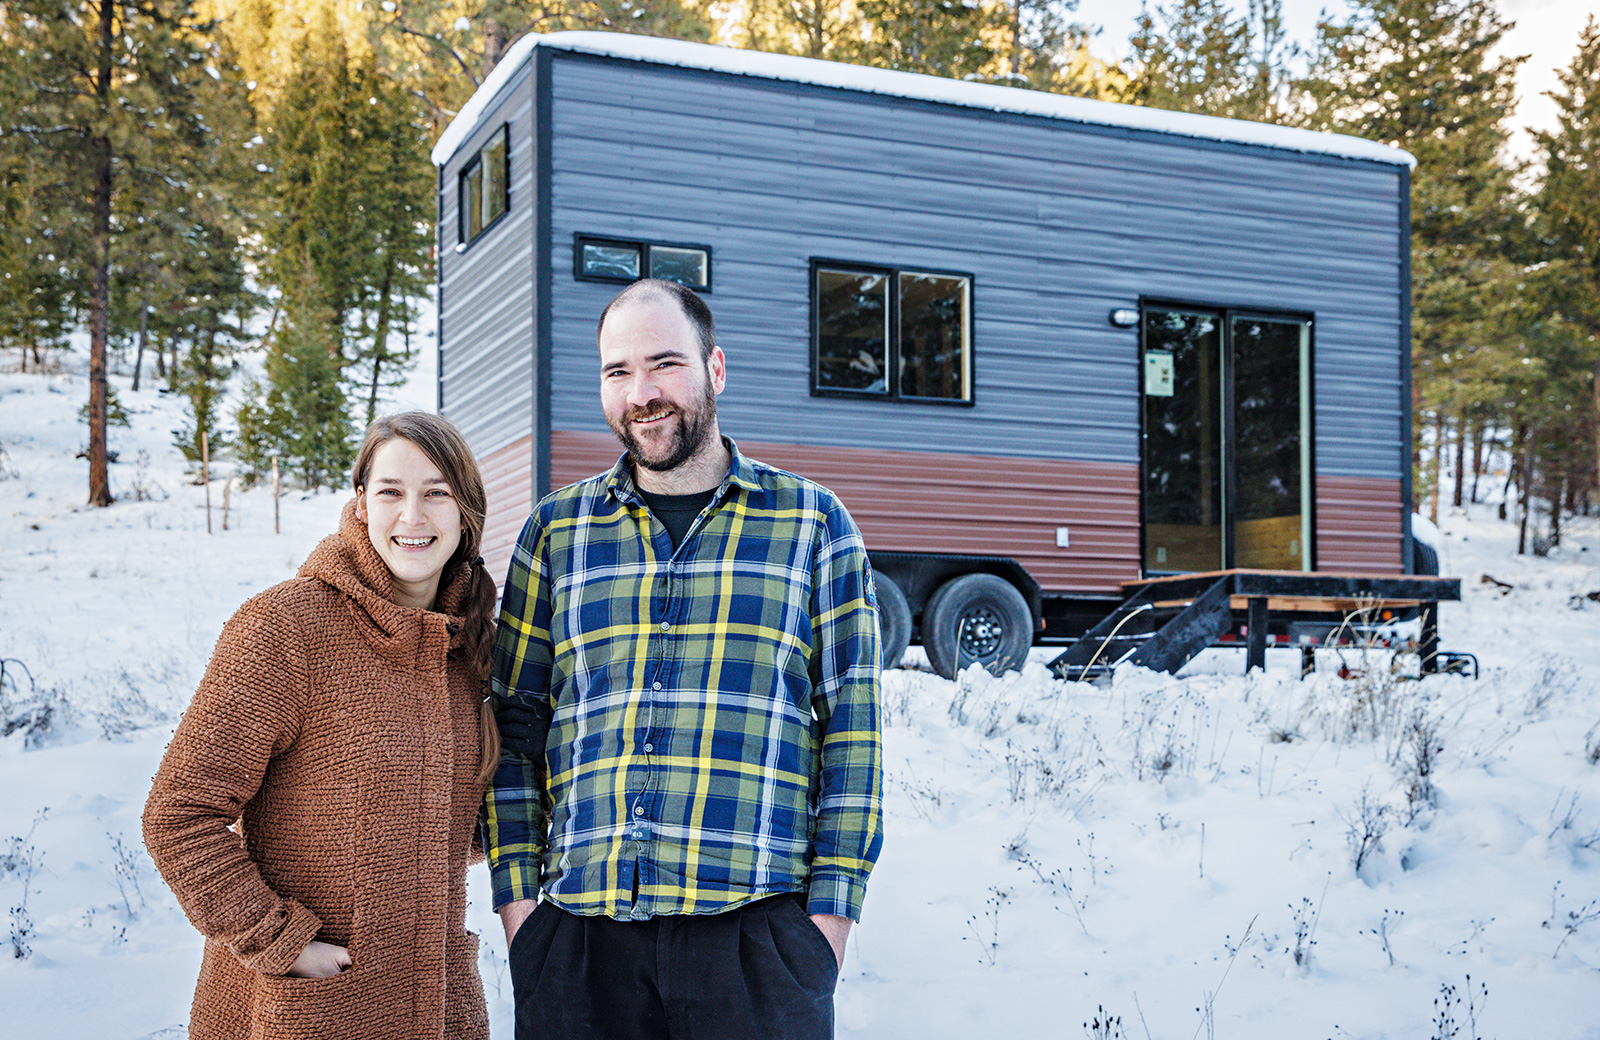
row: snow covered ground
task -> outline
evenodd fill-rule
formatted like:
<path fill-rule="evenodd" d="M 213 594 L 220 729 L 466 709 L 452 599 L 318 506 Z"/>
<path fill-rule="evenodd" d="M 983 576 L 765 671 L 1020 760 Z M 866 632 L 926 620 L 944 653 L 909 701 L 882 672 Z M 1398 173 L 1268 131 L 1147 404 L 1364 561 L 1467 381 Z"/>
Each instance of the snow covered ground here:
<path fill-rule="evenodd" d="M 1514 529 L 1479 507 L 1444 517 L 1443 571 L 1463 578 L 1465 602 L 1443 608 L 1444 646 L 1478 653 L 1485 675 L 1395 682 L 1381 665 L 1345 681 L 1331 656 L 1303 683 L 1293 653 L 1270 654 L 1268 674 L 1244 677 L 1237 652 L 1206 654 L 1179 677 L 1124 669 L 1108 689 L 1052 680 L 1040 651 L 1024 670 L 996 680 L 974 669 L 954 683 L 913 667 L 886 676 L 886 845 L 838 987 L 839 1035 L 847 1037 L 1185 1038 L 1380 1037 L 1600 1038 L 1600 602 L 1600 525 L 1580 519 L 1550 558 L 1516 557 Z M 112 376 L 134 426 L 112 431 L 114 508 L 86 508 L 81 356 L 55 376 L 0 372 L 0 658 L 5 658 L 0 783 L 0 1038 L 182 1038 L 201 945 L 143 853 L 137 823 L 150 776 L 227 615 L 250 594 L 291 575 L 314 543 L 332 528 L 344 494 L 284 495 L 280 535 L 273 535 L 271 492 L 231 490 L 228 531 L 221 530 L 222 475 L 211 486 L 213 533 L 207 535 L 203 496 L 171 442 L 181 402 Z M 471 873 L 471 925 L 488 936 L 481 964 L 497 1037 L 511 1037 L 504 948 L 481 866 Z M 424 406 L 432 401 L 427 371 L 407 396 Z"/>

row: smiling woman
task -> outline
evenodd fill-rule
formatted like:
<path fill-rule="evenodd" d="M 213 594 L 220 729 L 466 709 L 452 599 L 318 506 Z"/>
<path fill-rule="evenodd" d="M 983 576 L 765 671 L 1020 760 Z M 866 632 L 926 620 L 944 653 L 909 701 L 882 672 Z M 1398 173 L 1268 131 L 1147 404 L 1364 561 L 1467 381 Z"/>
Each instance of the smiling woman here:
<path fill-rule="evenodd" d="M 434 602 L 444 565 L 453 557 L 466 529 L 461 509 L 448 481 L 422 450 L 409 440 L 397 437 L 385 443 L 374 452 L 366 482 L 357 488 L 356 517 L 366 524 L 370 542 L 389 569 L 397 604 L 427 610 Z"/>
<path fill-rule="evenodd" d="M 436 415 L 405 413 L 378 420 L 369 428 L 351 479 L 357 496 L 345 507 L 338 532 L 323 541 L 294 578 L 253 598 L 230 620 L 155 778 L 144 816 L 146 843 L 161 873 L 207 941 L 188 1034 L 193 1038 L 486 1038 L 487 1023 L 474 937 L 465 930 L 465 877 L 483 785 L 498 759 L 498 738 L 482 697 L 491 643 L 495 588 L 478 555 L 485 507 L 484 483 L 460 432 Z"/>

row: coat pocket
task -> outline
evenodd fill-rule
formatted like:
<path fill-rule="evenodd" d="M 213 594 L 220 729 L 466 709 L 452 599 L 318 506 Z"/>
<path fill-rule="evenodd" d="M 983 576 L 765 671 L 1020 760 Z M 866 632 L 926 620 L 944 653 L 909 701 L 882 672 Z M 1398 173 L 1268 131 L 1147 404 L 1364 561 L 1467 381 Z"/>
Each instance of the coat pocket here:
<path fill-rule="evenodd" d="M 333 1037 L 374 1037 L 397 1036 L 405 1032 L 404 1008 L 384 1006 L 371 983 L 370 975 L 358 968 L 352 968 L 337 975 L 323 978 L 304 978 L 284 976 L 259 976 L 256 983 L 250 1040 L 326 1040 Z M 401 1016 L 392 1022 L 387 1016 Z"/>

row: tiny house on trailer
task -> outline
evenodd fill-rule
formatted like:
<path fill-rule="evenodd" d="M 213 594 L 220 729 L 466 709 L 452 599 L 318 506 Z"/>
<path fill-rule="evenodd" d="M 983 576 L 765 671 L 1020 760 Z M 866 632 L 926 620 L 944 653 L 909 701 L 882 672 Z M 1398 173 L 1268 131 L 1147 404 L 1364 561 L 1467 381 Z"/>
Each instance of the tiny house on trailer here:
<path fill-rule="evenodd" d="M 744 453 L 834 488 L 862 528 L 879 581 L 888 646 L 919 636 L 942 673 L 972 660 L 1016 663 L 1033 642 L 1069 642 L 1114 610 L 1128 582 L 1229 569 L 1397 576 L 1409 573 L 1409 154 L 1358 139 L 798 58 L 618 34 L 572 32 L 520 39 L 439 141 L 439 408 L 467 433 L 491 490 L 485 556 L 503 568 L 522 522 L 542 494 L 610 467 L 620 451 L 599 410 L 595 320 L 610 296 L 637 277 L 674 278 L 706 295 L 730 369 L 718 414 Z"/>

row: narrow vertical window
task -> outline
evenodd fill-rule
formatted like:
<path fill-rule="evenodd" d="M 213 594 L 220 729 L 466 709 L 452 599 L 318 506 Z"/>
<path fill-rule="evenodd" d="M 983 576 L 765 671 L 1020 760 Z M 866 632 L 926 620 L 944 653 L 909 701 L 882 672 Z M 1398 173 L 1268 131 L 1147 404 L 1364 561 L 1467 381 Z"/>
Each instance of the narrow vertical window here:
<path fill-rule="evenodd" d="M 466 166 L 460 175 L 459 207 L 460 215 L 459 241 L 464 244 L 473 241 L 509 210 L 509 125 L 501 127 Z"/>
<path fill-rule="evenodd" d="M 885 274 L 822 269 L 816 271 L 817 326 L 816 385 L 821 388 L 889 394 L 889 309 L 888 278 Z"/>

